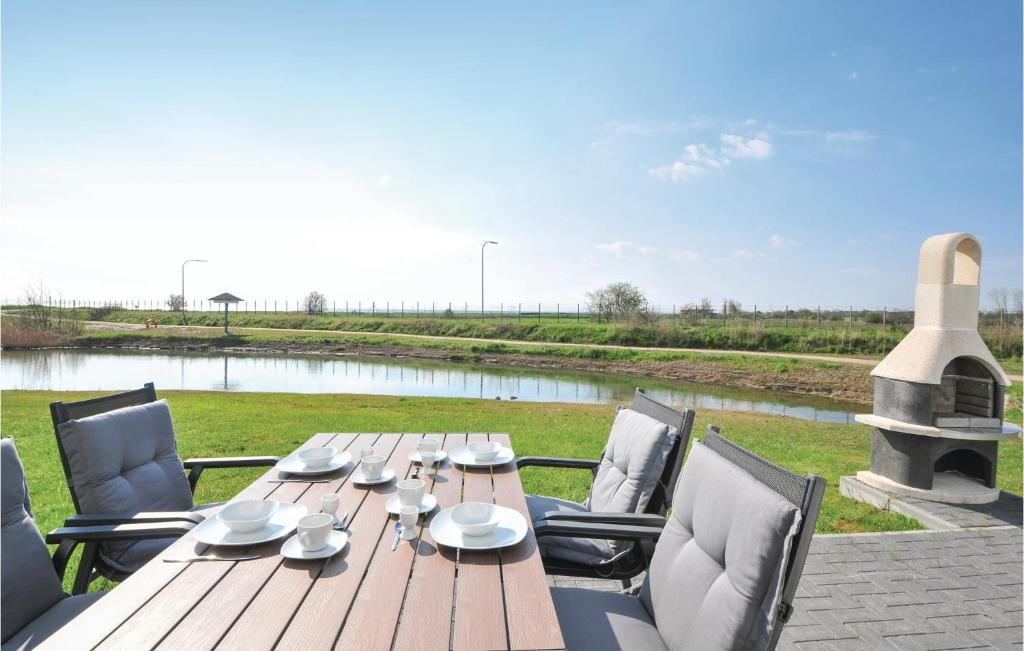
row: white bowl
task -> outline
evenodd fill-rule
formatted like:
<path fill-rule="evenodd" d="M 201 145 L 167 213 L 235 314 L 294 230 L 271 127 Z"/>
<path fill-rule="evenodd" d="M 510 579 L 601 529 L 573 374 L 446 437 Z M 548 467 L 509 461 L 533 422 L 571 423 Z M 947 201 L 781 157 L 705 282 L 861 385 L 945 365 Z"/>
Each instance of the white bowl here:
<path fill-rule="evenodd" d="M 464 502 L 454 507 L 451 512 L 451 521 L 467 536 L 479 536 L 487 534 L 496 527 L 500 519 L 499 510 L 492 504 L 476 502 Z"/>
<path fill-rule="evenodd" d="M 277 508 L 277 503 L 263 500 L 244 500 L 227 505 L 216 516 L 233 532 L 242 533 L 255 531 L 265 526 L 270 520 Z"/>
<path fill-rule="evenodd" d="M 468 444 L 468 448 L 476 459 L 482 461 L 489 461 L 494 459 L 498 454 L 501 448 L 497 442 L 476 442 Z"/>
<path fill-rule="evenodd" d="M 330 462 L 338 453 L 337 448 L 331 447 L 325 448 L 310 448 L 299 451 L 296 455 L 297 459 L 308 469 L 313 469 L 327 466 Z"/>

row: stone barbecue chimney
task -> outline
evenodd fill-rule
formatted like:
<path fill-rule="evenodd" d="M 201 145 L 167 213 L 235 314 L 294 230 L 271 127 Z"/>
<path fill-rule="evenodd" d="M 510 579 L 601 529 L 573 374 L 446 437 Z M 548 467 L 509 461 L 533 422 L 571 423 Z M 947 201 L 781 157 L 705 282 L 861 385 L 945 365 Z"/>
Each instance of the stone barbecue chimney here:
<path fill-rule="evenodd" d="M 857 478 L 868 485 L 899 494 L 958 503 L 987 503 L 998 498 L 995 480 L 998 439 L 1018 436 L 1021 428 L 1003 423 L 1004 394 L 1010 382 L 978 333 L 981 251 L 978 241 L 968 233 L 951 233 L 929 237 L 921 247 L 916 291 L 914 328 L 874 370 L 874 413 L 856 416 L 857 421 L 872 426 L 871 470 L 858 473 Z"/>

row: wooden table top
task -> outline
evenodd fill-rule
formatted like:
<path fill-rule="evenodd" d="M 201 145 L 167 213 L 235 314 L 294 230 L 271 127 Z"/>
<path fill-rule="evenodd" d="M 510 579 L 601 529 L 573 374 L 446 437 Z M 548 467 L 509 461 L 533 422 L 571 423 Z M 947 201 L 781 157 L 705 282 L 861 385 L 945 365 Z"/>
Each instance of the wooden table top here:
<path fill-rule="evenodd" d="M 564 645 L 532 529 L 520 544 L 498 551 L 462 552 L 434 545 L 426 526 L 417 540 L 403 541 L 395 552 L 390 552 L 395 519 L 383 509 L 385 501 L 396 492 L 396 480 L 376 487 L 357 486 L 348 481 L 362 447 L 373 446 L 401 479 L 413 470 L 408 456 L 423 434 L 317 434 L 301 447 L 330 445 L 351 451 L 355 460 L 330 476 L 330 483 L 270 483 L 279 473 L 272 468 L 234 499 L 268 499 L 302 504 L 316 513 L 322 493 L 338 492 L 342 510 L 349 511 L 350 542 L 343 552 L 327 560 L 294 562 L 279 555 L 282 539 L 247 549 L 262 556 L 257 560 L 234 562 L 164 563 L 161 558 L 206 552 L 209 548 L 186 535 L 45 642 L 47 648 L 278 649 L 561 649 Z M 492 502 L 517 510 L 530 521 L 517 469 L 512 463 L 493 469 L 462 469 L 445 460 L 434 477 L 426 476 L 427 488 L 440 503 L 430 516 L 463 500 Z M 435 434 L 447 452 L 473 441 L 493 440 L 509 446 L 507 434 Z M 205 473 L 203 481 L 216 481 L 216 469 Z"/>

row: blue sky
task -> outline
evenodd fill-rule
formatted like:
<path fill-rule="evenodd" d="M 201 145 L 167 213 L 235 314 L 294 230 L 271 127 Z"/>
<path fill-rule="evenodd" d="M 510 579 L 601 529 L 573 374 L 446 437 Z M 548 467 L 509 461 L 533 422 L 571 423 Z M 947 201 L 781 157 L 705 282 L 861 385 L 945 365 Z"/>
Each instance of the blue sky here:
<path fill-rule="evenodd" d="M 1022 286 L 1021 5 L 1017 2 L 773 2 L 429 4 L 238 2 L 17 2 L 3 3 L 3 204 L 1 293 L 9 298 L 40 282 L 70 298 L 160 298 L 177 289 L 181 259 L 209 258 L 188 272 L 194 296 L 230 291 L 249 299 L 295 298 L 314 288 L 337 300 L 479 302 L 479 244 L 488 238 L 488 303 L 575 302 L 588 290 L 614 280 L 633 280 L 662 306 L 731 296 L 747 305 L 911 306 L 918 246 L 930 234 L 966 229 L 980 237 L 984 249 L 983 288 Z"/>

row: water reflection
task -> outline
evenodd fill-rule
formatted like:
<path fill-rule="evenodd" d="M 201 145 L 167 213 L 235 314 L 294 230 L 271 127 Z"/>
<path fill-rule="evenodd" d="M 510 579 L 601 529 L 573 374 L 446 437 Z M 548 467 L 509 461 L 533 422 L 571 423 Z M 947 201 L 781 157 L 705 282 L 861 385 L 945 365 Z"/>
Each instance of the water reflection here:
<path fill-rule="evenodd" d="M 630 400 L 634 386 L 641 383 L 656 400 L 686 408 L 768 413 L 824 422 L 852 423 L 856 404 L 767 392 L 732 390 L 724 387 L 597 374 L 477 366 L 465 364 L 339 357 L 164 352 L 160 351 L 49 350 L 5 352 L 0 367 L 0 385 L 3 389 L 110 390 L 133 388 L 152 380 L 159 389 L 317 393 L 348 393 L 416 396 L 494 398 L 573 403 L 610 403 Z"/>

